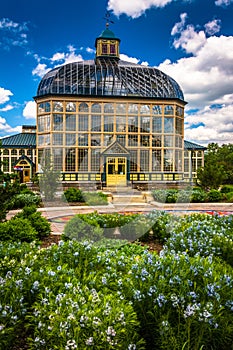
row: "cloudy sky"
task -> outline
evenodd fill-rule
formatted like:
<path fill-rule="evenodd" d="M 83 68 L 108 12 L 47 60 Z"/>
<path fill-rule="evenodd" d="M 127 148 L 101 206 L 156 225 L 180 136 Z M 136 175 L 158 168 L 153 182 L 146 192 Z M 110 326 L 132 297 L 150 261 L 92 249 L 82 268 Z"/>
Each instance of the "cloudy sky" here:
<path fill-rule="evenodd" d="M 10 135 L 21 131 L 21 124 L 35 124 L 35 105 L 34 98 L 40 80 L 46 72 L 56 66 L 75 61 L 93 59 L 95 54 L 95 38 L 100 35 L 105 26 L 105 11 L 110 10 L 112 22 L 111 29 L 121 40 L 121 51 L 122 59 L 158 68 L 173 77 L 181 86 L 187 102 L 185 117 L 185 139 L 205 145 L 210 142 L 233 143 L 233 0 L 87 0 L 83 1 L 71 0 L 39 0 L 7 0 L 0 3 L 0 136 Z"/>

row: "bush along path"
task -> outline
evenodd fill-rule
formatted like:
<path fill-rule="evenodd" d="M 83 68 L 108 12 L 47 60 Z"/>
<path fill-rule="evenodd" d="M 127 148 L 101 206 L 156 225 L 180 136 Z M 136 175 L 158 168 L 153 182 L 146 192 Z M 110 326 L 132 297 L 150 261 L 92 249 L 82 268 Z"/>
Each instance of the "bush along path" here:
<path fill-rule="evenodd" d="M 14 349 L 22 334 L 25 334 L 24 349 L 62 350 L 77 349 L 129 349 L 198 350 L 202 349 L 225 350 L 232 349 L 233 335 L 233 216 L 220 217 L 201 214 L 182 217 L 176 217 L 163 213 L 155 213 L 153 235 L 163 243 L 164 248 L 160 253 L 152 252 L 136 243 L 126 243 L 121 240 L 97 239 L 95 243 L 87 241 L 85 236 L 80 243 L 70 237 L 45 249 L 41 249 L 34 243 L 0 243 L 0 343 L 3 349 Z M 153 214 L 149 213 L 149 217 L 140 217 L 143 221 L 152 219 Z"/>

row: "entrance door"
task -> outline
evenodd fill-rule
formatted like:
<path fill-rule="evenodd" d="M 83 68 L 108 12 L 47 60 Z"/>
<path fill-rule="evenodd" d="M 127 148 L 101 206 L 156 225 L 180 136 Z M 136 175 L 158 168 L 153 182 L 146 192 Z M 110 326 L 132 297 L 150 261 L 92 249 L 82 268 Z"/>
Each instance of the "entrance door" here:
<path fill-rule="evenodd" d="M 125 157 L 108 157 L 106 166 L 107 170 L 107 186 L 126 186 L 126 167 L 127 163 Z"/>

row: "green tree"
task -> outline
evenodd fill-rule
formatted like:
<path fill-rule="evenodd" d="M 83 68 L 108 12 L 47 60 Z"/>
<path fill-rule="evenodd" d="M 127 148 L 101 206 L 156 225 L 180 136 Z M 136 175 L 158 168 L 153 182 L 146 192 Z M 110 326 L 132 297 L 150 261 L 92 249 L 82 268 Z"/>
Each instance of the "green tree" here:
<path fill-rule="evenodd" d="M 208 145 L 207 152 L 205 156 L 205 165 L 197 170 L 197 181 L 200 186 L 206 190 L 214 189 L 218 189 L 221 185 L 227 181 L 228 175 L 227 173 L 228 169 L 228 164 L 222 161 L 224 158 L 222 154 L 224 149 L 216 143 L 212 143 Z"/>
<path fill-rule="evenodd" d="M 0 157 L 0 222 L 4 221 L 6 218 L 7 212 L 9 211 L 10 207 L 10 202 L 13 196 L 16 194 L 20 193 L 20 185 L 19 180 L 16 174 L 14 174 L 4 173 L 3 168 L 4 162 L 2 162 Z M 2 144 L 0 140 L 0 156 L 2 153 Z"/>
<path fill-rule="evenodd" d="M 40 190 L 42 193 L 44 197 L 45 201 L 52 201 L 55 199 L 56 195 L 56 191 L 57 191 L 59 186 L 59 182 L 60 172 L 55 170 L 54 169 L 52 158 L 49 152 L 45 154 L 45 155 L 41 161 L 41 172 L 39 175 L 39 184 Z"/>

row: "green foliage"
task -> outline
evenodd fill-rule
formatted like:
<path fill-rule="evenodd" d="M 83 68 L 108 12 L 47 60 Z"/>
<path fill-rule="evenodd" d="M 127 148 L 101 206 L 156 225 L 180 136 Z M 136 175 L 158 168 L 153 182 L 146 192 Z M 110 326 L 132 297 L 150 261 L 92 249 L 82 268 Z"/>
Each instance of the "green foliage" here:
<path fill-rule="evenodd" d="M 206 201 L 207 199 L 207 194 L 203 189 L 199 188 L 195 188 L 192 193 L 191 196 L 191 202 L 194 203 L 202 203 Z"/>
<path fill-rule="evenodd" d="M 222 200 L 223 198 L 223 196 L 221 192 L 217 190 L 213 189 L 209 191 L 207 195 L 207 201 L 210 202 L 218 202 Z"/>
<path fill-rule="evenodd" d="M 107 205 L 108 203 L 107 195 L 102 192 L 84 192 L 83 195 L 84 198 L 86 203 L 89 205 L 93 206 L 98 205 Z"/>
<path fill-rule="evenodd" d="M 76 188 L 68 188 L 67 191 L 66 189 L 62 195 L 62 198 L 65 202 L 65 200 L 69 202 L 75 202 L 84 203 L 85 201 L 83 194 L 81 190 Z"/>
<path fill-rule="evenodd" d="M 4 349 L 21 348 L 17 343 L 24 328 L 28 329 L 24 348 L 35 349 L 93 349 L 186 350 L 199 350 L 204 349 L 221 350 L 231 349 L 233 341 L 232 300 L 233 277 L 232 258 L 232 240 L 233 216 L 223 217 L 199 214 L 168 219 L 160 212 L 161 219 L 169 237 L 160 256 L 136 244 L 116 245 L 111 239 L 111 246 L 106 247 L 106 242 L 93 245 L 86 241 L 81 243 L 74 240 L 60 243 L 41 250 L 32 245 L 25 245 L 0 243 L 0 271 L 2 278 L 0 286 L 1 305 L 0 322 L 1 327 L 0 342 Z M 159 220 L 159 214 L 153 213 L 155 220 Z"/>
<path fill-rule="evenodd" d="M 11 209 L 15 209 L 22 208 L 26 206 L 34 205 L 38 206 L 39 205 L 41 201 L 41 197 L 40 196 L 33 193 L 34 192 L 29 193 L 25 192 L 27 193 L 22 193 L 18 194 L 13 197 L 9 205 L 10 205 Z"/>
<path fill-rule="evenodd" d="M 37 234 L 36 230 L 32 227 L 31 223 L 28 219 L 24 218 L 15 217 L 10 220 L 3 223 L 0 223 L 0 241 L 12 241 L 31 242 L 37 239 Z"/>
<path fill-rule="evenodd" d="M 75 188 L 67 188 L 69 189 L 65 190 L 62 196 L 63 201 L 71 202 L 76 203 L 74 202 L 81 203 L 85 203 L 92 206 L 99 205 L 104 205 L 108 204 L 107 195 L 102 192 L 83 192 L 82 190 Z"/>
<path fill-rule="evenodd" d="M 45 201 L 54 201 L 56 196 L 56 192 L 59 186 L 59 184 L 60 172 L 55 170 L 54 169 L 53 162 L 52 158 L 49 153 L 47 155 L 46 153 L 44 157 L 41 161 L 42 166 L 41 167 L 42 173 L 38 174 L 39 180 L 39 184 L 40 190 L 44 197 Z"/>
<path fill-rule="evenodd" d="M 232 203 L 233 203 L 233 190 L 232 192 L 228 192 L 226 195 L 227 202 Z"/>
<path fill-rule="evenodd" d="M 24 207 L 22 211 L 15 216 L 15 217 L 20 218 L 27 219 L 30 223 L 32 227 L 36 230 L 37 235 L 37 239 L 42 239 L 42 238 L 50 235 L 51 233 L 51 225 L 46 218 L 45 219 L 39 211 L 38 213 L 36 206 L 32 205 L 28 207 Z"/>
<path fill-rule="evenodd" d="M 199 168 L 197 172 L 197 177 L 199 185 L 206 189 L 218 189 L 220 185 L 225 184 L 233 184 L 233 145 L 231 144 L 219 146 L 218 144 L 214 143 L 209 143 L 205 157 L 205 164 L 204 168 Z"/>
<path fill-rule="evenodd" d="M 233 185 L 223 185 L 220 190 L 220 192 L 224 194 L 228 193 L 233 192 Z"/>
<path fill-rule="evenodd" d="M 103 238 L 103 230 L 96 221 L 92 219 L 92 220 L 87 217 L 84 220 L 83 216 L 77 215 L 75 215 L 65 226 L 63 235 L 64 239 L 71 239 L 79 241 L 85 240 L 98 241 L 99 239 Z"/>

